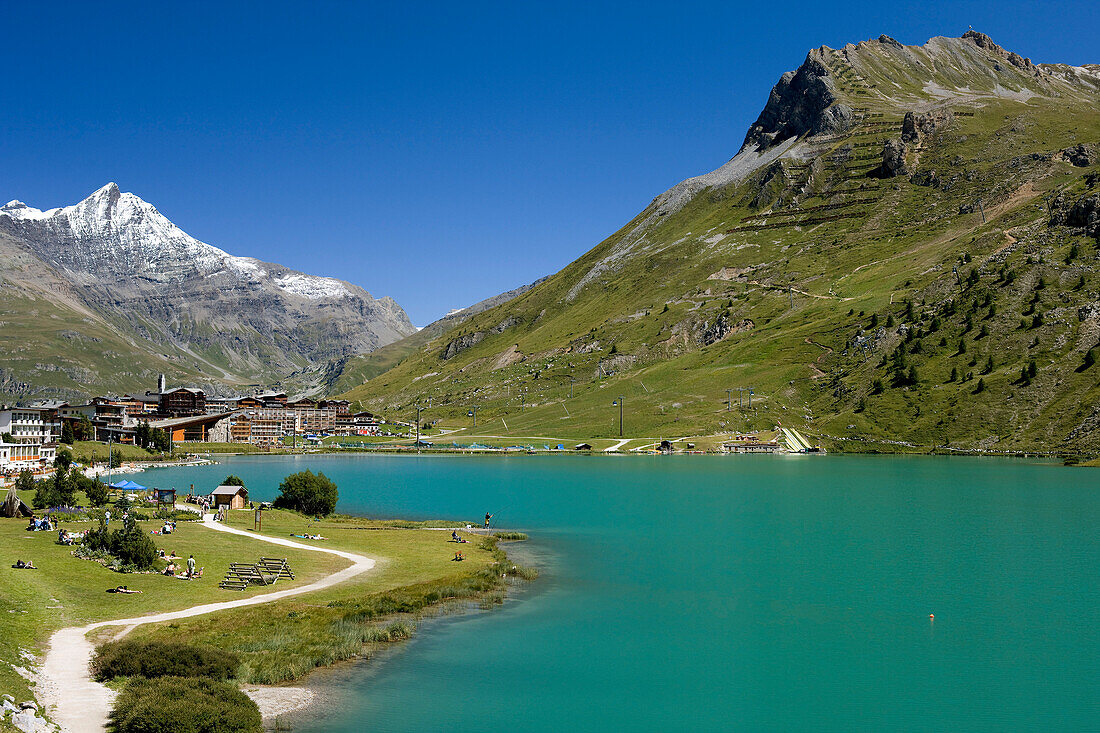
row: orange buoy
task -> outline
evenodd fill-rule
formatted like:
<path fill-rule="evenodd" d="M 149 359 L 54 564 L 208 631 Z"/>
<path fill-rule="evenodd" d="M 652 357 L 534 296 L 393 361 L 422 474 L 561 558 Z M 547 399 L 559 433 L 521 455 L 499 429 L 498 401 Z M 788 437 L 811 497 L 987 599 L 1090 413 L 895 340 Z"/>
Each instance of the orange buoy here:
<path fill-rule="evenodd" d="M 929 614 L 929 618 L 934 620 L 934 614 Z"/>

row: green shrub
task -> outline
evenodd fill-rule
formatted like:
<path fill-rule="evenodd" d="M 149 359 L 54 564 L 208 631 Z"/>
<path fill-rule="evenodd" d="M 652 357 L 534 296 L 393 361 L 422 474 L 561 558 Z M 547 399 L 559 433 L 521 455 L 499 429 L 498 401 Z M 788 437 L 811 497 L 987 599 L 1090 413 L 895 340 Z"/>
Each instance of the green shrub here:
<path fill-rule="evenodd" d="M 322 473 L 314 474 L 310 469 L 286 477 L 280 485 L 280 496 L 273 502 L 276 508 L 289 509 L 309 515 L 326 516 L 332 513 L 335 508 L 338 498 L 337 486 Z"/>
<path fill-rule="evenodd" d="M 117 699 L 111 715 L 109 729 L 115 733 L 261 733 L 262 719 L 256 704 L 232 683 L 196 678 L 162 677 L 153 680 L 136 679 L 127 684 Z"/>
<path fill-rule="evenodd" d="M 215 647 L 180 643 L 132 640 L 105 643 L 97 649 L 91 667 L 94 678 L 101 682 L 120 677 L 197 677 L 219 680 L 234 678 L 241 661 L 235 654 Z"/>
<path fill-rule="evenodd" d="M 105 526 L 89 531 L 83 542 L 83 548 L 90 553 L 105 553 L 118 560 L 122 566 L 139 570 L 146 570 L 152 567 L 157 558 L 157 548 L 151 537 L 142 530 L 133 520 L 121 529 L 110 530 Z"/>

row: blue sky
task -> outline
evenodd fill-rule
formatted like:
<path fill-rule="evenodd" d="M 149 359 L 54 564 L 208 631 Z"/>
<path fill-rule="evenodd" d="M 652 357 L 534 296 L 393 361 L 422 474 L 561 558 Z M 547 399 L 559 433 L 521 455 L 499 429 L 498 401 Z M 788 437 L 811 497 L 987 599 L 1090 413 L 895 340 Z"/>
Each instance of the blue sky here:
<path fill-rule="evenodd" d="M 0 200 L 17 198 L 41 209 L 74 203 L 110 180 L 148 200 L 190 234 L 229 251 L 356 282 L 376 295 L 393 295 L 419 326 L 444 313 L 558 270 L 616 230 L 662 191 L 684 178 L 714 169 L 734 154 L 781 72 L 797 67 L 810 47 L 856 42 L 886 33 L 905 43 L 922 43 L 933 35 L 961 35 L 971 25 L 1035 62 L 1100 63 L 1100 2 L 1012 2 L 962 3 L 626 3 L 211 3 L 9 4 L 0 56 L 5 75 L 0 151 Z"/>

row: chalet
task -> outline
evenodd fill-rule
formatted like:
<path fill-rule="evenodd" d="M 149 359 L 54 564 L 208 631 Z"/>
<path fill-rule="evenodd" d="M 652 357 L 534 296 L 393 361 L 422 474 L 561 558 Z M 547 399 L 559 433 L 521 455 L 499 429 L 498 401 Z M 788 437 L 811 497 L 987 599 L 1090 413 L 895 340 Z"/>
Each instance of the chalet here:
<path fill-rule="evenodd" d="M 285 392 L 272 392 L 258 395 L 257 399 L 266 406 L 275 407 L 284 407 L 287 405 L 288 397 Z"/>
<path fill-rule="evenodd" d="M 242 509 L 247 507 L 248 503 L 248 493 L 245 487 L 241 486 L 225 485 L 220 485 L 210 494 L 215 508 L 220 508 L 224 506 L 230 509 Z"/>
<path fill-rule="evenodd" d="M 177 387 L 160 393 L 159 406 L 158 412 L 163 416 L 172 417 L 179 417 L 201 415 L 206 413 L 206 399 L 204 390 L 195 388 Z"/>

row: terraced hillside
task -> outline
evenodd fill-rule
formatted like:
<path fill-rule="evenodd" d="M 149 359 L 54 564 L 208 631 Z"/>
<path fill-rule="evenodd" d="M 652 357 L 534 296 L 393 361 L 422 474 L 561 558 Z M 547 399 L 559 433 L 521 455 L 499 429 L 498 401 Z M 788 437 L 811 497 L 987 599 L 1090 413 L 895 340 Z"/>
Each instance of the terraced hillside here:
<path fill-rule="evenodd" d="M 971 31 L 961 38 L 934 38 L 922 47 L 904 46 L 887 37 L 842 48 L 812 50 L 798 71 L 783 74 L 736 156 L 709 174 L 686 180 L 662 194 L 623 228 L 558 273 L 510 302 L 477 315 L 414 350 L 395 366 L 346 393 L 368 408 L 410 415 L 415 404 L 432 404 L 424 418 L 458 427 L 470 425 L 469 410 L 478 405 L 478 431 L 512 435 L 585 438 L 619 435 L 617 398 L 624 397 L 624 435 L 675 437 L 790 424 L 836 449 L 953 448 L 1100 452 L 1100 303 L 1097 246 L 1100 233 L 1100 66 L 1036 65 Z"/>

